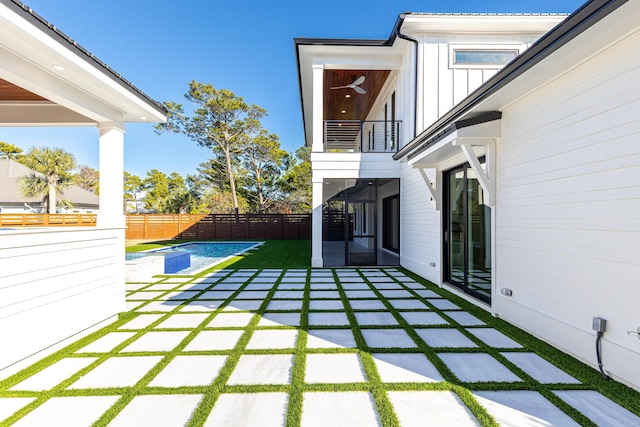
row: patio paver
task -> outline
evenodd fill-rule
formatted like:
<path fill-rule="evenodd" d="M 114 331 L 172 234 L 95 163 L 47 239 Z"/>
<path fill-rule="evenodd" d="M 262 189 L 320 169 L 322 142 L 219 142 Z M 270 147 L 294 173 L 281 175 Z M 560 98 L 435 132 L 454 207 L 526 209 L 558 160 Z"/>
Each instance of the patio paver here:
<path fill-rule="evenodd" d="M 331 326 L 349 325 L 349 321 L 346 313 L 342 312 L 337 312 L 321 313 L 313 312 L 309 314 L 309 325 L 318 326 L 318 325 Z"/>
<path fill-rule="evenodd" d="M 233 312 L 221 312 L 214 317 L 208 324 L 207 327 L 243 327 L 248 325 L 252 319 L 254 315 L 253 313 Z"/>
<path fill-rule="evenodd" d="M 478 400 L 487 410 L 501 425 L 510 426 L 526 425 L 533 426 L 564 426 L 569 427 L 578 426 L 580 425 L 537 392 L 529 391 L 489 391 L 473 392 Z"/>
<path fill-rule="evenodd" d="M 198 278 L 191 276 L 172 278 L 160 277 L 148 283 L 128 284 L 127 307 L 131 310 L 119 326 L 111 325 L 81 347 L 75 346 L 61 352 L 58 358 L 0 382 L 0 421 L 13 416 L 21 426 L 90 425 L 128 425 L 283 426 L 289 421 L 302 426 L 370 426 L 391 425 L 412 426 L 432 425 L 477 426 L 490 414 L 502 425 L 526 426 L 547 425 L 575 426 L 588 417 L 596 426 L 640 425 L 640 417 L 594 390 L 594 382 L 579 371 L 572 375 L 538 355 L 509 336 L 521 337 L 511 329 L 505 330 L 479 312 L 470 313 L 441 295 L 438 289 L 416 281 L 394 268 L 343 268 L 332 270 L 302 269 L 236 270 L 228 269 Z M 528 375 L 521 378 L 509 368 L 515 366 Z"/>
<path fill-rule="evenodd" d="M 187 331 L 167 331 L 160 332 L 152 331 L 143 335 L 121 350 L 121 352 L 150 352 L 165 351 L 167 352 L 172 350 L 190 333 Z"/>
<path fill-rule="evenodd" d="M 208 385 L 217 377 L 225 362 L 228 356 L 216 355 L 208 355 L 204 356 L 196 355 L 192 356 L 178 356 L 169 363 L 149 384 L 149 386 L 166 387 L 199 386 L 204 386 Z"/>
<path fill-rule="evenodd" d="M 403 329 L 363 329 L 361 332 L 368 346 L 374 348 L 414 348 L 418 346 L 416 344 L 411 338 Z"/>
<path fill-rule="evenodd" d="M 635 426 L 640 425 L 640 418 L 596 391 L 588 390 L 568 390 L 564 391 L 553 391 L 558 397 L 578 410 L 588 417 L 599 426 Z"/>
<path fill-rule="evenodd" d="M 348 353 L 350 354 L 309 354 L 306 361 L 305 380 L 306 383 L 328 383 L 330 384 L 363 382 L 367 380 L 359 356 L 356 354 Z"/>
<path fill-rule="evenodd" d="M 293 356 L 289 355 L 245 355 L 240 357 L 237 365 L 228 381 L 229 385 L 273 384 L 289 384 L 291 379 L 291 371 L 293 363 Z"/>
<path fill-rule="evenodd" d="M 557 383 L 577 384 L 581 382 L 579 381 L 562 370 L 534 353 L 510 352 L 500 353 L 511 362 L 518 366 L 529 375 L 542 384 Z"/>
<path fill-rule="evenodd" d="M 462 382 L 487 382 L 491 381 L 502 382 L 514 382 L 523 381 L 503 365 L 488 354 L 484 353 L 440 353 L 439 356 L 443 361 Z"/>
<path fill-rule="evenodd" d="M 193 328 L 197 327 L 201 323 L 210 315 L 206 313 L 192 313 L 186 314 L 182 313 L 178 313 L 164 320 L 159 324 L 154 327 L 157 329 L 170 329 Z"/>
<path fill-rule="evenodd" d="M 458 427 L 477 426 L 480 425 L 475 418 L 455 394 L 447 391 L 420 391 L 416 392 L 400 391 L 393 391 L 388 393 L 389 397 L 398 416 L 400 422 L 403 427 L 420 427 L 429 425 L 436 426 L 454 426 Z"/>
<path fill-rule="evenodd" d="M 383 382 L 393 383 L 426 382 L 439 382 L 444 380 L 440 373 L 426 357 L 423 353 L 375 353 L 372 354 L 375 364 Z"/>
<path fill-rule="evenodd" d="M 198 333 L 195 337 L 184 349 L 186 351 L 196 351 L 219 350 L 228 350 L 233 349 L 244 331 L 240 330 L 206 330 Z"/>
<path fill-rule="evenodd" d="M 378 414 L 372 397 L 370 393 L 362 392 L 308 392 L 303 394 L 303 406 L 301 424 L 302 427 L 324 427 L 328 426 L 337 427 L 366 427 L 381 426 Z"/>
<path fill-rule="evenodd" d="M 141 426 L 145 425 L 157 427 L 172 427 L 186 424 L 191 417 L 192 413 L 195 409 L 202 398 L 202 395 L 193 394 L 187 395 L 150 395 L 136 396 L 116 417 L 109 425 L 109 427 L 120 427 Z"/>
<path fill-rule="evenodd" d="M 42 426 L 53 427 L 86 427 L 97 421 L 104 412 L 118 400 L 119 396 L 81 396 L 77 397 L 53 397 L 18 421 L 14 426 L 23 427 L 38 427 Z"/>
<path fill-rule="evenodd" d="M 351 330 L 343 329 L 319 329 L 308 331 L 307 342 L 307 348 L 353 348 L 357 346 Z"/>
<path fill-rule="evenodd" d="M 266 313 L 262 315 L 262 317 L 258 323 L 258 327 L 281 326 L 300 326 L 300 321 L 301 313 Z"/>
<path fill-rule="evenodd" d="M 33 391 L 48 390 L 52 388 L 69 377 L 97 360 L 97 358 L 91 357 L 84 357 L 82 358 L 66 358 L 59 361 L 12 387 L 8 390 L 29 390 Z"/>
<path fill-rule="evenodd" d="M 251 350 L 262 349 L 279 349 L 294 348 L 297 340 L 298 332 L 297 330 L 256 330 L 253 334 L 249 342 L 245 348 Z"/>
<path fill-rule="evenodd" d="M 134 385 L 154 366 L 163 358 L 159 356 L 127 356 L 125 357 L 116 357 L 110 358 L 80 378 L 69 386 L 68 389 L 98 388 L 129 387 Z"/>
<path fill-rule="evenodd" d="M 204 424 L 205 427 L 280 427 L 285 426 L 288 397 L 287 393 L 276 392 L 244 394 L 243 393 L 221 394 Z"/>

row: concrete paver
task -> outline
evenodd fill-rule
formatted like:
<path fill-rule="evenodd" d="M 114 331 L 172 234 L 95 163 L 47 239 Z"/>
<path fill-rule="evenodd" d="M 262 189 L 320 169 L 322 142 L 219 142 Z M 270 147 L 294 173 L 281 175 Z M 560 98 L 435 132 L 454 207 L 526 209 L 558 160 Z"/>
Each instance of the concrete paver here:
<path fill-rule="evenodd" d="M 376 366 L 382 381 L 386 383 L 433 382 L 439 382 L 444 380 L 440 373 L 424 354 L 420 353 L 374 353 L 372 355 Z"/>
<path fill-rule="evenodd" d="M 54 387 L 64 380 L 97 360 L 97 358 L 91 357 L 84 357 L 82 358 L 65 358 L 59 361 L 12 387 L 8 390 L 24 390 L 35 391 L 48 390 Z"/>
<path fill-rule="evenodd" d="M 259 393 L 247 394 L 241 393 L 221 394 L 203 426 L 207 427 L 280 427 L 285 426 L 288 397 L 287 393 L 275 392 L 268 393 Z"/>
<path fill-rule="evenodd" d="M 104 412 L 118 400 L 119 396 L 81 396 L 79 397 L 53 397 L 12 425 L 22 427 L 84 427 L 92 425 Z"/>
<path fill-rule="evenodd" d="M 243 355 L 240 358 L 236 367 L 228 380 L 229 385 L 275 384 L 289 384 L 291 380 L 291 371 L 293 363 L 293 355 Z"/>
<path fill-rule="evenodd" d="M 149 386 L 160 387 L 206 386 L 210 384 L 218 375 L 227 359 L 227 356 L 219 355 L 207 355 L 205 356 L 195 355 L 189 356 L 176 356 L 149 384 Z"/>
<path fill-rule="evenodd" d="M 108 359 L 70 385 L 68 389 L 110 388 L 117 387 L 130 387 L 134 385 L 154 366 L 163 358 L 159 356 L 127 356 L 125 357 L 113 357 Z"/>
<path fill-rule="evenodd" d="M 474 427 L 479 425 L 476 419 L 455 394 L 451 392 L 443 391 L 419 391 L 415 392 L 403 391 L 393 391 L 388 393 L 389 397 L 398 416 L 401 426 L 406 427 L 439 426 Z"/>
<path fill-rule="evenodd" d="M 243 330 L 206 330 L 198 333 L 192 341 L 188 343 L 184 350 L 187 351 L 227 350 L 232 350 L 244 332 Z"/>
<path fill-rule="evenodd" d="M 233 270 L 229 269 L 202 277 L 157 278 L 156 282 L 127 284 L 131 320 L 47 366 L 0 389 L 0 423 L 24 407 L 27 412 L 15 425 L 27 426 L 90 425 L 108 412 L 111 425 L 184 425 L 197 411 L 206 426 L 285 426 L 289 409 L 300 415 L 301 426 L 380 426 L 381 420 L 376 402 L 385 402 L 402 426 L 431 425 L 478 426 L 478 421 L 456 393 L 439 390 L 452 373 L 468 388 L 476 402 L 504 426 L 579 425 L 539 392 L 509 389 L 526 383 L 496 358 L 497 352 L 531 377 L 530 383 L 552 384 L 555 395 L 598 425 L 640 425 L 640 418 L 536 354 L 529 352 L 519 343 L 395 268 L 340 269 L 332 270 Z M 473 383 L 514 383 L 491 391 L 473 390 Z M 97 365 L 69 385 L 63 382 L 93 363 Z M 118 353 L 114 349 L 135 336 L 135 340 Z M 191 334 L 196 335 L 183 349 L 179 345 Z M 402 323 L 388 310 L 388 305 L 403 318 Z M 226 388 L 208 387 L 217 380 Z M 376 398 L 366 390 L 372 384 Z"/>
<path fill-rule="evenodd" d="M 514 390 L 516 391 L 487 391 L 473 392 L 477 399 L 498 422 L 501 425 L 506 427 L 527 426 L 551 426 L 576 427 L 580 425 L 573 420 L 541 395 L 538 392 Z"/>
<path fill-rule="evenodd" d="M 325 383 L 329 384 L 366 382 L 366 376 L 358 355 L 353 353 L 341 354 L 311 354 L 307 355 L 305 374 L 305 382 L 310 384 L 315 383 Z"/>
<path fill-rule="evenodd" d="M 368 346 L 374 348 L 416 348 L 417 346 L 411 337 L 402 329 L 363 329 L 361 332 Z"/>
<path fill-rule="evenodd" d="M 303 406 L 301 424 L 302 427 L 324 427 L 328 426 L 337 427 L 373 427 L 381 426 L 381 424 L 375 404 L 370 393 L 362 392 L 308 392 L 303 394 Z"/>
<path fill-rule="evenodd" d="M 590 390 L 568 390 L 564 391 L 553 391 L 558 397 L 581 412 L 598 425 L 603 426 L 636 426 L 640 425 L 640 418 L 634 414 L 597 392 Z"/>
<path fill-rule="evenodd" d="M 113 421 L 109 423 L 109 427 L 151 426 L 158 427 L 173 427 L 182 425 L 186 425 L 196 407 L 202 399 L 202 395 L 193 394 L 187 395 L 173 394 L 171 395 L 148 395 L 136 396 L 116 417 Z"/>
<path fill-rule="evenodd" d="M 517 382 L 522 380 L 503 365 L 488 354 L 484 353 L 440 353 L 439 356 L 443 361 L 460 380 L 464 382 L 488 382 L 492 381 L 499 382 Z"/>

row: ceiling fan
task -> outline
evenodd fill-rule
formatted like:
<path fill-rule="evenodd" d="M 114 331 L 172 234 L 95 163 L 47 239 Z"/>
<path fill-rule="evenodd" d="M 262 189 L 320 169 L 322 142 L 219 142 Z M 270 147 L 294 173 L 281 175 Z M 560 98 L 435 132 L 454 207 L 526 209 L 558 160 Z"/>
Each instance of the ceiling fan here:
<path fill-rule="evenodd" d="M 365 81 L 365 76 L 363 75 L 355 79 L 355 76 L 352 76 L 352 78 L 353 82 L 350 84 L 342 86 L 335 87 L 331 87 L 331 89 L 338 89 L 349 88 L 354 89 L 357 93 L 362 94 L 367 94 L 366 90 L 359 86 Z"/>

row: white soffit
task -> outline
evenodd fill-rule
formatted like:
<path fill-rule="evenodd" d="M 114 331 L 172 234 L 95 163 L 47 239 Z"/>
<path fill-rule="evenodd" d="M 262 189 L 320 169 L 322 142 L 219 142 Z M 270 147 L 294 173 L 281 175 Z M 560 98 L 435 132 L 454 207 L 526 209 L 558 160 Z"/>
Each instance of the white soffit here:
<path fill-rule="evenodd" d="M 501 136 L 501 120 L 493 120 L 474 125 L 468 126 L 453 130 L 421 151 L 409 156 L 408 164 L 413 167 L 429 167 L 440 164 L 460 154 L 462 145 L 479 146 L 485 146 L 490 144 Z"/>
<path fill-rule="evenodd" d="M 495 140 L 501 136 L 501 120 L 494 120 L 474 125 L 466 126 L 459 129 L 453 128 L 439 140 L 434 141 L 432 145 L 428 146 L 422 151 L 415 154 L 409 159 L 408 164 L 419 171 L 431 196 L 431 200 L 435 205 L 436 210 L 441 209 L 441 190 L 440 185 L 437 181 L 431 182 L 426 173 L 425 169 L 441 170 L 441 165 L 456 156 L 463 155 L 474 171 L 480 184 L 487 195 L 486 202 L 488 206 L 495 206 Z M 486 168 L 482 167 L 479 158 L 483 154 L 486 158 Z M 474 148 L 479 146 L 484 148 L 478 151 Z"/>
<path fill-rule="evenodd" d="M 416 13 L 414 14 L 406 14 L 402 26 L 403 31 L 414 33 L 435 33 L 439 34 L 462 33 L 515 33 L 520 34 L 524 33 L 543 34 L 547 32 L 566 18 L 566 14 L 528 14 L 524 15 L 512 14 L 424 14 Z"/>
<path fill-rule="evenodd" d="M 49 100 L 61 108 L 55 114 L 58 118 L 69 117 L 69 124 L 80 125 L 84 123 L 77 115 L 88 117 L 87 123 L 93 124 L 106 121 L 129 122 L 158 122 L 166 120 L 165 115 L 128 89 L 113 75 L 107 70 L 92 64 L 85 54 L 72 48 L 69 42 L 58 40 L 43 30 L 53 31 L 30 22 L 0 2 L 0 77 L 12 83 Z"/>
<path fill-rule="evenodd" d="M 298 52 L 300 84 L 303 105 L 304 119 L 306 126 L 306 132 L 305 139 L 307 143 L 312 140 L 313 90 L 313 77 L 312 72 L 314 65 L 321 65 L 326 69 L 399 70 L 402 64 L 402 55 L 409 43 L 401 39 L 397 39 L 393 46 L 380 46 L 339 44 L 301 44 L 297 46 Z M 345 40 L 345 43 L 357 43 L 357 40 Z M 305 39 L 299 39 L 301 43 Z"/>
<path fill-rule="evenodd" d="M 548 84 L 593 58 L 608 50 L 612 46 L 640 31 L 638 24 L 640 17 L 640 2 L 632 1 L 626 3 L 591 27 L 583 34 L 566 44 L 538 63 L 532 68 L 476 106 L 476 109 L 489 110 L 503 110 L 509 105 L 532 92 Z"/>

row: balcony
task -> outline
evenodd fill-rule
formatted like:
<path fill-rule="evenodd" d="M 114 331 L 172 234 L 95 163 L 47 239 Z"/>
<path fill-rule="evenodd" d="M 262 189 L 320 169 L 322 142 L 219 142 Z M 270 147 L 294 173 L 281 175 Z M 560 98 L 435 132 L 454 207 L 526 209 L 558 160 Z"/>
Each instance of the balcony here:
<path fill-rule="evenodd" d="M 401 121 L 370 120 L 366 121 L 356 120 L 324 120 L 324 152 L 394 153 L 398 151 L 398 146 L 400 126 Z"/>

